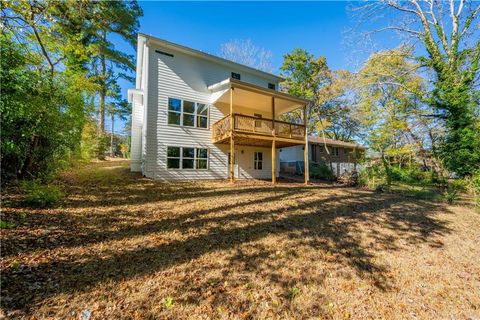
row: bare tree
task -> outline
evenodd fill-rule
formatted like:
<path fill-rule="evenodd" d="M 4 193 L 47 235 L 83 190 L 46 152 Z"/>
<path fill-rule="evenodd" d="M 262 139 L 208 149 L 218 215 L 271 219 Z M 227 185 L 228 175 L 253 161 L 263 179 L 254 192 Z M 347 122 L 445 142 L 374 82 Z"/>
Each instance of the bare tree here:
<path fill-rule="evenodd" d="M 419 64 L 429 74 L 432 87 L 425 101 L 431 108 L 431 114 L 427 115 L 435 117 L 444 121 L 446 132 L 440 152 L 443 161 L 449 169 L 463 175 L 469 175 L 475 170 L 480 169 L 480 131 L 478 127 L 478 91 L 480 84 L 480 25 L 477 20 L 480 13 L 480 3 L 472 0 L 445 1 L 437 0 L 383 0 L 375 2 L 369 2 L 353 9 L 360 21 L 374 29 L 366 34 L 371 34 L 381 31 L 394 31 L 403 35 L 416 48 L 415 57 Z M 371 23 L 375 18 L 381 18 L 379 22 Z M 378 23 L 384 24 L 378 29 Z"/>
<path fill-rule="evenodd" d="M 271 61 L 272 57 L 272 52 L 262 47 L 255 46 L 250 39 L 243 40 L 241 39 L 234 39 L 221 45 L 220 56 L 226 59 L 239 63 L 268 72 L 272 72 L 272 65 Z"/>

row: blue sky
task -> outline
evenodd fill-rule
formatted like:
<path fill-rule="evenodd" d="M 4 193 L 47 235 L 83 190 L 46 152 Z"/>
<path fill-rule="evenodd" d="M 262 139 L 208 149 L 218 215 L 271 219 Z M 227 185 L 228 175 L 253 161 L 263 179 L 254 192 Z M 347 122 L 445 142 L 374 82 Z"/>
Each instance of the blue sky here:
<path fill-rule="evenodd" d="M 304 48 L 316 56 L 325 56 L 331 69 L 345 69 L 353 71 L 367 58 L 369 52 L 361 50 L 364 46 L 352 35 L 351 28 L 356 29 L 356 22 L 348 8 L 351 3 L 344 1 L 297 2 L 164 2 L 140 1 L 144 14 L 140 19 L 140 31 L 164 39 L 213 54 L 219 54 L 221 44 L 234 39 L 250 39 L 254 45 L 264 48 L 272 52 L 272 61 L 274 73 L 278 73 L 283 60 L 282 56 L 296 48 Z M 399 42 L 394 37 L 383 34 L 378 40 L 380 49 L 395 47 Z M 119 40 L 114 42 L 118 49 L 134 54 L 135 50 Z M 122 93 L 126 96 L 126 90 L 134 85 L 122 82 Z"/>

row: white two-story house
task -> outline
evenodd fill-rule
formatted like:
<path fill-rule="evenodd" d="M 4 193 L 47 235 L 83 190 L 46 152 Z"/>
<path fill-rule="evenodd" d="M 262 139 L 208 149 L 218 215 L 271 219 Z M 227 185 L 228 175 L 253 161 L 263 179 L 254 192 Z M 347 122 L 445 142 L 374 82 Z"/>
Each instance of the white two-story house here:
<path fill-rule="evenodd" d="M 136 88 L 128 91 L 129 100 L 132 104 L 131 161 L 131 170 L 140 172 L 147 177 L 160 180 L 221 179 L 271 179 L 274 184 L 279 173 L 278 149 L 289 146 L 306 145 L 305 108 L 307 101 L 278 91 L 281 77 L 180 45 L 139 33 L 137 51 Z M 281 115 L 290 112 L 302 113 L 302 119 L 295 123 L 280 121 Z M 308 148 L 304 148 L 306 160 Z"/>

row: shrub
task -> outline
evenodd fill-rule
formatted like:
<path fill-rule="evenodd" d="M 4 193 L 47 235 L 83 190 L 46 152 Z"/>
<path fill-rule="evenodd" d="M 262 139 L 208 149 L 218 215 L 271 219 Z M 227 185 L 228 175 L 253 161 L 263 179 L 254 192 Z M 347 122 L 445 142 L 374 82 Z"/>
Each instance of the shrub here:
<path fill-rule="evenodd" d="M 459 190 L 456 188 L 452 186 L 448 186 L 450 187 L 445 190 L 443 195 L 445 200 L 448 202 L 446 203 L 452 204 L 458 200 L 459 196 Z"/>
<path fill-rule="evenodd" d="M 376 188 L 379 184 L 383 184 L 385 181 L 384 169 L 379 165 L 375 164 L 370 166 L 366 167 L 360 171 L 359 176 L 359 185 L 365 187 L 367 187 L 371 189 L 376 189 Z"/>
<path fill-rule="evenodd" d="M 17 226 L 13 223 L 8 221 L 5 221 L 0 219 L 0 229 L 5 229 L 14 228 Z"/>
<path fill-rule="evenodd" d="M 335 177 L 331 169 L 323 162 L 321 162 L 317 164 L 310 163 L 309 172 L 311 178 L 315 179 L 330 180 L 334 180 Z"/>
<path fill-rule="evenodd" d="M 477 170 L 477 171 L 473 173 L 473 175 L 464 179 L 465 187 L 466 191 L 470 193 L 473 197 L 474 203 L 478 206 L 480 207 L 480 170 Z"/>
<path fill-rule="evenodd" d="M 397 165 L 394 165 L 390 168 L 392 180 L 395 181 L 410 183 L 429 183 L 433 180 L 434 176 L 433 176 L 431 171 L 423 171 L 417 166 L 403 167 L 403 168 Z"/>
<path fill-rule="evenodd" d="M 40 208 L 52 206 L 58 204 L 63 197 L 63 195 L 58 186 L 51 184 L 41 184 L 40 180 L 31 180 L 27 181 L 22 181 L 22 188 L 25 195 L 23 202 L 24 205 L 34 207 L 40 207 Z"/>

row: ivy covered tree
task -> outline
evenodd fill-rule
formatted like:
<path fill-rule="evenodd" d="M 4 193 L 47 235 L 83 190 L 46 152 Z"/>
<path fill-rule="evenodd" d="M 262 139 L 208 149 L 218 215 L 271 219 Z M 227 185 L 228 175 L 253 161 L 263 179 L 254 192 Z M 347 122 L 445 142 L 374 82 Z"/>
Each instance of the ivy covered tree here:
<path fill-rule="evenodd" d="M 480 168 L 480 158 L 479 101 L 478 96 L 479 88 L 480 30 L 478 26 L 478 17 L 480 13 L 480 4 L 476 1 L 462 0 L 458 1 L 414 0 L 403 1 L 397 0 L 384 0 L 363 5 L 356 11 L 364 12 L 369 21 L 375 16 L 382 17 L 382 24 L 388 23 L 379 30 L 392 30 L 406 36 L 407 41 L 411 39 L 411 43 L 418 48 L 417 61 L 431 76 L 432 89 L 426 99 L 432 110 L 431 116 L 441 119 L 444 123 L 446 130 L 446 134 L 438 151 L 440 156 L 448 169 L 462 176 L 470 175 Z M 393 13 L 393 20 L 389 23 L 385 18 L 385 12 Z"/>

